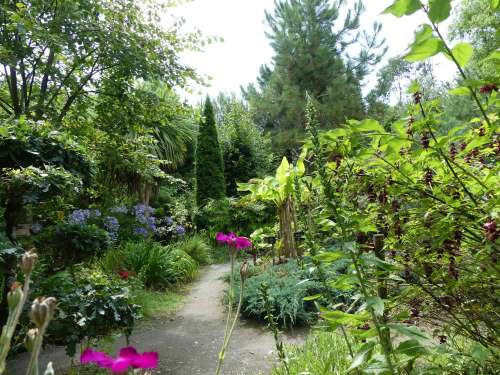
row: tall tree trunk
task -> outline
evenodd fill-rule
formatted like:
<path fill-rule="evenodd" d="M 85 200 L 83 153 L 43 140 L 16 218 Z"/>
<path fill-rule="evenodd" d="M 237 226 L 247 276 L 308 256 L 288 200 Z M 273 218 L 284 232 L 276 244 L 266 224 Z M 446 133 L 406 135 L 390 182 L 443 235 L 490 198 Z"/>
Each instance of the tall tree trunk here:
<path fill-rule="evenodd" d="M 280 254 L 286 257 L 290 257 L 297 258 L 297 252 L 295 244 L 294 233 L 294 218 L 293 201 L 291 195 L 289 195 L 282 205 L 278 208 L 279 214 L 280 236 L 281 241 Z"/>

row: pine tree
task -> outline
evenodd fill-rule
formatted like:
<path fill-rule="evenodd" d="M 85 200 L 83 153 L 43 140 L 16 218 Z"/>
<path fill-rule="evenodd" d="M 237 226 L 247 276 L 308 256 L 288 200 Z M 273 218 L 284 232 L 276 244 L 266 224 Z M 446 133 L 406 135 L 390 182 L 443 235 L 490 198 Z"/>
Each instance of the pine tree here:
<path fill-rule="evenodd" d="M 362 33 L 358 39 L 359 17 L 363 10 L 361 0 L 356 3 L 353 10 L 349 10 L 344 21 L 339 18 L 344 1 L 318 0 L 276 0 L 274 13 L 266 13 L 266 19 L 271 31 L 267 34 L 275 53 L 272 67 L 265 66 L 261 68 L 257 86 L 251 85 L 244 93 L 254 114 L 254 118 L 259 126 L 272 130 L 274 147 L 279 153 L 290 154 L 304 136 L 306 93 L 314 97 L 317 103 L 319 121 L 322 126 L 334 126 L 340 124 L 347 118 L 360 118 L 365 114 L 361 89 L 361 80 L 366 75 L 368 66 L 379 61 L 381 55 L 372 52 L 383 45 L 376 40 L 381 25 L 375 24 L 373 33 Z M 347 57 L 346 48 L 355 42 L 361 51 L 357 57 Z"/>
<path fill-rule="evenodd" d="M 210 199 L 220 199 L 225 197 L 225 184 L 223 168 L 223 161 L 217 133 L 213 105 L 207 96 L 204 107 L 203 116 L 200 125 L 197 142 L 196 155 L 195 159 L 196 161 L 196 200 L 198 206 L 203 206 Z"/>

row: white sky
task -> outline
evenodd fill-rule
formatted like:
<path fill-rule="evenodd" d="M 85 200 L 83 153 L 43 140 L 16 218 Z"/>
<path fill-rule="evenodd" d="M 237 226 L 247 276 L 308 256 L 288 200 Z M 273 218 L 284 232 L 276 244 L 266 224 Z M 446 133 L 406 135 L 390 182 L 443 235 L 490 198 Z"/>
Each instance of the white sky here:
<path fill-rule="evenodd" d="M 265 35 L 266 28 L 264 11 L 273 9 L 274 0 L 195 0 L 175 8 L 175 14 L 186 19 L 186 30 L 198 28 L 206 35 L 215 35 L 223 38 L 225 42 L 212 44 L 205 47 L 203 52 L 190 52 L 182 54 L 182 61 L 196 69 L 200 74 L 211 77 L 210 87 L 196 87 L 194 93 L 186 93 L 180 94 L 193 103 L 199 102 L 206 94 L 214 96 L 222 91 L 240 93 L 240 87 L 256 81 L 260 65 L 271 62 L 273 52 Z M 382 67 L 387 58 L 401 54 L 412 41 L 414 33 L 418 26 L 425 21 L 425 16 L 420 12 L 409 17 L 397 18 L 390 15 L 381 15 L 382 11 L 394 1 L 392 0 L 365 0 L 366 11 L 361 18 L 361 27 L 370 31 L 373 21 L 380 21 L 383 25 L 382 32 L 389 48 L 384 61 L 376 67 Z M 451 79 L 455 72 L 450 63 L 442 57 L 435 58 L 437 75 L 443 79 Z M 375 72 L 367 78 L 365 83 L 366 89 L 373 86 L 376 80 Z"/>

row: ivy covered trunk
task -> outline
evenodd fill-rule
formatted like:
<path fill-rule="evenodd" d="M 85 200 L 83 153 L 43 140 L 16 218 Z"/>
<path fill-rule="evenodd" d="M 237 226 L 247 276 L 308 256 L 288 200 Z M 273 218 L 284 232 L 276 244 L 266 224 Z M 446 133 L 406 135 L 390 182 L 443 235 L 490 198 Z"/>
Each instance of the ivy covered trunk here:
<path fill-rule="evenodd" d="M 297 254 L 294 237 L 294 208 L 293 201 L 291 195 L 288 195 L 287 199 L 283 203 L 278 209 L 280 230 L 281 247 L 280 248 L 280 256 L 291 257 L 296 258 Z"/>

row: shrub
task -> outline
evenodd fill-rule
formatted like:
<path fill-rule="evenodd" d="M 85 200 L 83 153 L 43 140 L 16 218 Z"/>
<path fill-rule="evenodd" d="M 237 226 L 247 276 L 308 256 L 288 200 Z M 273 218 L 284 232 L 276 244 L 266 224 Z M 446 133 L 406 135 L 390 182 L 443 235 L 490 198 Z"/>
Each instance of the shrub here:
<path fill-rule="evenodd" d="M 47 340 L 52 343 L 66 345 L 67 354 L 71 356 L 76 353 L 76 345 L 85 339 L 96 338 L 107 334 L 115 330 L 121 330 L 127 335 L 131 335 L 135 320 L 139 318 L 139 306 L 132 303 L 132 299 L 129 289 L 124 282 L 96 268 L 81 267 L 73 275 L 66 271 L 59 272 L 47 278 L 39 287 L 39 292 L 43 295 L 54 295 L 58 301 L 58 309 L 54 320 L 49 327 Z"/>
<path fill-rule="evenodd" d="M 297 262 L 293 261 L 289 261 L 288 263 L 267 268 L 260 273 L 258 267 L 251 267 L 249 273 L 249 277 L 246 282 L 243 297 L 242 313 L 248 317 L 263 320 L 266 314 L 264 303 L 261 294 L 261 287 L 262 283 L 266 283 L 269 287 L 269 298 L 272 303 L 275 316 L 280 325 L 287 327 L 304 324 L 309 324 L 315 320 L 315 306 L 310 302 L 303 301 L 305 297 L 325 292 L 325 287 L 319 282 L 313 279 L 311 275 L 306 271 L 301 269 Z"/>
<path fill-rule="evenodd" d="M 58 269 L 67 266 L 86 260 L 96 255 L 104 253 L 110 244 L 110 238 L 107 232 L 92 224 L 60 223 L 48 228 L 35 237 L 35 244 L 40 254 L 48 257 L 49 262 L 54 269 Z"/>
<path fill-rule="evenodd" d="M 346 374 L 350 364 L 348 348 L 342 336 L 335 332 L 316 332 L 309 336 L 303 346 L 289 345 L 286 350 L 289 361 L 288 366 L 291 374 L 308 374 L 321 375 Z M 285 375 L 288 374 L 282 365 L 272 370 L 271 375 Z"/>
<path fill-rule="evenodd" d="M 128 242 L 123 244 L 119 247 L 108 252 L 101 262 L 104 269 L 117 274 L 125 278 L 132 276 L 136 276 L 148 287 L 158 288 L 185 281 L 192 279 L 196 273 L 197 269 L 197 264 L 190 256 L 183 251 L 170 247 L 166 247 L 154 242 L 143 241 L 141 242 Z"/>
<path fill-rule="evenodd" d="M 193 258 L 197 263 L 201 265 L 205 265 L 211 263 L 211 247 L 203 237 L 199 235 L 194 235 L 194 236 L 187 238 L 183 241 L 179 243 L 179 249 L 185 252 Z"/>

